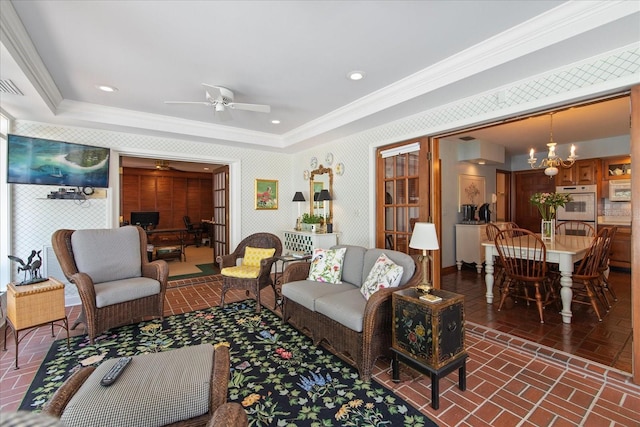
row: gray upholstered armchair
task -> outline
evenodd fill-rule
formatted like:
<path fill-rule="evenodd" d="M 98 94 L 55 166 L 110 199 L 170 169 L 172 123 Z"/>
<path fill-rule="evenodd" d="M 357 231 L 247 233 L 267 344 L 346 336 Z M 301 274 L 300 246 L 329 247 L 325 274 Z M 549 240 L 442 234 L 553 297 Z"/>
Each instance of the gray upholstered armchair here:
<path fill-rule="evenodd" d="M 115 229 L 67 230 L 57 230 L 52 237 L 52 244 L 58 260 L 66 278 L 77 286 L 83 309 L 80 317 L 72 327 L 84 322 L 91 344 L 98 334 L 112 328 L 136 322 L 149 317 L 163 317 L 164 301 L 169 270 L 167 262 L 162 260 L 149 262 L 147 258 L 147 235 L 140 227 L 128 226 Z"/>

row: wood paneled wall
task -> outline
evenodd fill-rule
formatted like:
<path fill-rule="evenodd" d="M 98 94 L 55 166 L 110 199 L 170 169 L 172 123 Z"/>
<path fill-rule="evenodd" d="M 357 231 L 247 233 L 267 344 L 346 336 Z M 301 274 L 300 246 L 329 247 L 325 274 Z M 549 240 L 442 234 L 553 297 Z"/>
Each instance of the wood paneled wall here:
<path fill-rule="evenodd" d="M 182 172 L 170 170 L 166 171 L 132 168 L 123 168 L 121 190 L 121 205 L 120 214 L 125 221 L 129 221 L 131 211 L 160 211 L 160 218 L 159 229 L 184 228 L 183 216 L 188 215 L 193 223 L 197 223 L 203 219 L 211 219 L 213 215 L 213 175 L 209 173 Z"/>

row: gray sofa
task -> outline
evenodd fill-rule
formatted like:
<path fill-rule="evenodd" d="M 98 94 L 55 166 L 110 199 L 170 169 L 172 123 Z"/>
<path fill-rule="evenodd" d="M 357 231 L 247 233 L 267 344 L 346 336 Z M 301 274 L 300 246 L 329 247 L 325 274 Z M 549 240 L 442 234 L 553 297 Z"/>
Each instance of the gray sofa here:
<path fill-rule="evenodd" d="M 338 245 L 333 248 L 347 247 L 343 264 L 341 284 L 330 284 L 307 280 L 310 264 L 305 262 L 291 263 L 282 276 L 283 320 L 310 337 L 316 346 L 322 344 L 335 354 L 358 369 L 361 379 L 369 382 L 375 362 L 381 356 L 390 356 L 392 320 L 391 294 L 398 289 L 410 286 L 415 286 L 421 281 L 421 269 L 411 256 L 400 252 L 375 248 L 369 249 L 360 246 Z M 381 253 L 403 267 L 404 271 L 398 287 L 378 290 L 367 301 L 360 291 L 360 287 Z"/>

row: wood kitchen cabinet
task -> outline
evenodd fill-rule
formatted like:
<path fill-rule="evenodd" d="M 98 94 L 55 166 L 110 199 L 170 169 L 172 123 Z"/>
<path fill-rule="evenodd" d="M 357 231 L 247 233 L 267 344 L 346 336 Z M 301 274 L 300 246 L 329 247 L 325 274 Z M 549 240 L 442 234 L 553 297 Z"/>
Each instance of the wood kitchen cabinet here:
<path fill-rule="evenodd" d="M 602 160 L 603 164 L 603 174 L 602 179 L 604 180 L 631 179 L 631 160 L 630 156 L 626 156 L 627 157 L 607 158 Z"/>
<path fill-rule="evenodd" d="M 609 265 L 613 267 L 631 268 L 631 227 L 625 226 L 618 226 L 615 236 L 610 249 L 610 261 Z"/>
<path fill-rule="evenodd" d="M 569 168 L 560 167 L 556 180 L 557 185 L 561 186 L 570 185 L 586 185 L 597 184 L 599 180 L 598 177 L 598 165 L 599 161 L 596 159 L 586 159 L 577 161 Z"/>

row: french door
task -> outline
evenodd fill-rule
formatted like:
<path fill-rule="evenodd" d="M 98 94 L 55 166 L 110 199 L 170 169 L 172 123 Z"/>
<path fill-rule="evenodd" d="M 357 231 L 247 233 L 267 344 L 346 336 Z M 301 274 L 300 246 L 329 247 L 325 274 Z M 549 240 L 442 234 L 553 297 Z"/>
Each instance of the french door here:
<path fill-rule="evenodd" d="M 438 210 L 440 205 L 439 162 L 432 159 L 438 159 L 438 140 L 425 137 L 416 139 L 382 147 L 377 150 L 376 179 L 376 247 L 399 251 L 412 255 L 421 255 L 421 252 L 409 247 L 413 228 L 416 222 L 434 222 L 439 235 L 440 214 Z M 440 267 L 441 259 L 439 251 L 432 251 L 433 261 L 428 268 L 428 276 L 436 288 L 440 288 Z"/>
<path fill-rule="evenodd" d="M 229 236 L 229 168 L 228 166 L 224 166 L 214 171 L 213 176 L 213 219 L 212 229 L 213 227 L 212 246 L 214 249 L 214 263 L 216 257 L 228 254 L 229 250 L 228 246 Z"/>

